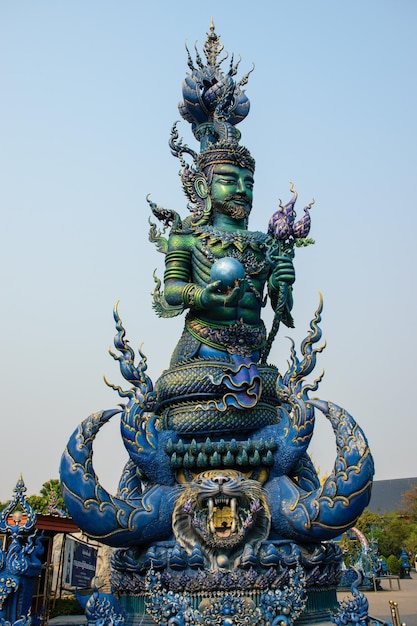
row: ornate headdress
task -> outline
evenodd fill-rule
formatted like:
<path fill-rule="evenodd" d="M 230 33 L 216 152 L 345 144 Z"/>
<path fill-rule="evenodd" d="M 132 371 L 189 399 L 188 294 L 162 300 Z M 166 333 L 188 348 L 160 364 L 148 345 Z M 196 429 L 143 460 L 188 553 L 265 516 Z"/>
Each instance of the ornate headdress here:
<path fill-rule="evenodd" d="M 248 81 L 249 72 L 238 82 L 234 81 L 240 61 L 235 64 L 232 56 L 227 73 L 222 72 L 220 65 L 227 59 L 228 54 L 221 59 L 219 57 L 224 47 L 220 42 L 220 38 L 214 31 L 214 25 L 212 21 L 203 49 L 207 61 L 205 65 L 196 47 L 196 68 L 187 47 L 188 63 L 191 73 L 186 76 L 182 86 L 183 100 L 179 104 L 179 111 L 183 119 L 190 123 L 194 136 L 200 143 L 200 153 L 196 152 L 190 148 L 179 138 L 176 123 L 172 128 L 170 142 L 171 152 L 180 159 L 182 166 L 180 174 L 185 192 L 191 202 L 190 208 L 196 219 L 208 217 L 211 210 L 208 193 L 212 167 L 218 164 L 228 163 L 246 168 L 254 172 L 255 162 L 249 151 L 238 143 L 241 135 L 236 125 L 248 115 L 250 104 L 242 88 Z M 191 165 L 185 161 L 184 154 L 190 155 L 194 161 Z"/>

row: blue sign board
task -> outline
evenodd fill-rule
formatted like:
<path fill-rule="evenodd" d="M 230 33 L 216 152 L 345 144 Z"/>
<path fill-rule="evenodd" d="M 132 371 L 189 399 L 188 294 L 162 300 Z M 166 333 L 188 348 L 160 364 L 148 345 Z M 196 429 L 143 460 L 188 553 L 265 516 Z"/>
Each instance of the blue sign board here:
<path fill-rule="evenodd" d="M 97 548 L 85 543 L 80 542 L 72 538 L 67 537 L 65 545 L 64 560 L 63 585 L 78 588 L 85 588 L 91 586 L 91 582 L 95 575 L 97 559 Z"/>

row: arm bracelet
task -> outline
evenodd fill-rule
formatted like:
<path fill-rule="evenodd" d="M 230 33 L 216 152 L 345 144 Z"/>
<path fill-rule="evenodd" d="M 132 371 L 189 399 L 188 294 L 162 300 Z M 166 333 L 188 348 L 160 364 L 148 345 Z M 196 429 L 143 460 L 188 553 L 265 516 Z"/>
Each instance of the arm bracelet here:
<path fill-rule="evenodd" d="M 166 267 L 164 274 L 164 282 L 170 279 L 178 280 L 183 282 L 187 282 L 190 278 L 189 273 L 190 275 L 188 268 L 176 266 Z"/>
<path fill-rule="evenodd" d="M 190 280 L 190 270 L 191 252 L 180 250 L 174 250 L 167 253 L 165 257 L 165 266 L 164 281 L 171 279 L 187 282 Z"/>
<path fill-rule="evenodd" d="M 203 289 L 202 287 L 199 287 L 192 283 L 188 283 L 182 290 L 181 297 L 183 304 L 186 308 L 195 308 L 199 309 L 203 308 L 201 300 Z"/>

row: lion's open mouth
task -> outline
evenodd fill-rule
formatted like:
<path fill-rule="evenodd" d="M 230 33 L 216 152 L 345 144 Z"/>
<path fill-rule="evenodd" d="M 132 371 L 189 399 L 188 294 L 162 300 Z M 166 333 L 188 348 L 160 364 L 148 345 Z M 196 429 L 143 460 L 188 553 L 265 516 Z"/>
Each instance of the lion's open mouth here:
<path fill-rule="evenodd" d="M 227 538 L 237 531 L 239 519 L 237 512 L 238 502 L 236 498 L 228 498 L 224 496 L 218 496 L 213 498 L 209 498 L 206 503 L 208 510 L 208 517 L 207 519 L 209 531 L 218 538 Z"/>
<path fill-rule="evenodd" d="M 186 487 L 175 505 L 173 527 L 177 541 L 191 553 L 196 545 L 204 548 L 204 554 L 230 554 L 249 541 L 253 543 L 267 537 L 270 524 L 269 512 L 260 485 L 235 470 L 209 470 L 200 474 Z"/>

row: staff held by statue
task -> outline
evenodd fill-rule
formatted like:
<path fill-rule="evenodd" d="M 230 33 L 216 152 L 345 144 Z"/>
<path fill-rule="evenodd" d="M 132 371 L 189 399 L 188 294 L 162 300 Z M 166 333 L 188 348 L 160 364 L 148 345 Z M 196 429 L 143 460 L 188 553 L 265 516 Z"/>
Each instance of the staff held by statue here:
<path fill-rule="evenodd" d="M 304 216 L 295 223 L 296 214 L 294 208 L 298 195 L 294 187 L 293 183 L 290 183 L 290 190 L 293 194 L 292 200 L 283 206 L 280 199 L 279 204 L 279 208 L 272 216 L 269 221 L 268 228 L 268 234 L 274 237 L 277 243 L 277 247 L 274 251 L 269 253 L 269 259 L 273 266 L 275 258 L 282 257 L 294 258 L 294 247 L 303 247 L 314 243 L 313 239 L 307 237 L 309 233 L 311 225 L 311 220 L 309 210 L 314 203 L 314 199 L 304 209 Z M 287 302 L 290 296 L 289 291 L 291 288 L 288 281 L 281 280 L 273 287 L 277 288 L 278 296 L 274 305 L 274 319 L 263 350 L 261 356 L 261 362 L 266 363 L 274 340 L 277 334 Z M 291 318 L 289 326 L 293 326 Z"/>

